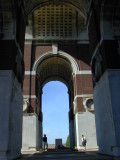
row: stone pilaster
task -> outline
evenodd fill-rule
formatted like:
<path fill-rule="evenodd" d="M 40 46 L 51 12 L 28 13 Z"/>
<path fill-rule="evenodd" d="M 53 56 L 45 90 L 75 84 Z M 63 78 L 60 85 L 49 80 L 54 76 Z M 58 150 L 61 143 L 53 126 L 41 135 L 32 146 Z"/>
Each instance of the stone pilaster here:
<path fill-rule="evenodd" d="M 120 114 L 120 74 L 120 70 L 116 69 L 111 69 L 113 70 L 106 70 L 105 72 L 98 83 L 96 85 L 94 89 L 94 95 L 95 113 L 96 125 L 97 137 L 97 141 L 99 148 L 99 152 L 104 154 L 108 154 L 114 156 L 120 156 L 120 134 L 119 130 Z"/>

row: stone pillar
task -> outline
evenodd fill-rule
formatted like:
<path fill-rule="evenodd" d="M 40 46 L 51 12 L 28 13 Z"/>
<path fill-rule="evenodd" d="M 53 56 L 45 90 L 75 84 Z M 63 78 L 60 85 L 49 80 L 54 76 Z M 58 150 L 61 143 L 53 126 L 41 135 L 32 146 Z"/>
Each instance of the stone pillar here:
<path fill-rule="evenodd" d="M 75 139 L 74 126 L 74 118 L 73 109 L 71 108 L 69 112 L 69 136 L 70 148 L 74 148 L 75 144 Z"/>
<path fill-rule="evenodd" d="M 104 154 L 108 154 L 114 156 L 120 156 L 120 113 L 120 69 L 114 69 L 112 70 L 106 70 L 105 72 L 99 81 L 96 85 L 94 89 L 94 94 L 95 114 L 96 122 L 97 136 L 97 140 L 99 148 L 99 152 Z"/>
<path fill-rule="evenodd" d="M 39 115 L 39 119 L 38 117 L 39 121 L 39 141 L 40 149 L 42 146 L 42 144 L 43 140 L 42 142 L 43 132 L 43 123 L 42 125 L 43 118 L 43 114 L 40 110 Z"/>
<path fill-rule="evenodd" d="M 2 160 L 13 159 L 18 157 L 21 155 L 22 139 L 22 91 L 21 86 L 18 82 L 18 81 L 12 71 L 9 70 L 3 71 L 1 69 L 0 74 L 0 124 L 1 122 L 0 127 L 0 160 Z"/>

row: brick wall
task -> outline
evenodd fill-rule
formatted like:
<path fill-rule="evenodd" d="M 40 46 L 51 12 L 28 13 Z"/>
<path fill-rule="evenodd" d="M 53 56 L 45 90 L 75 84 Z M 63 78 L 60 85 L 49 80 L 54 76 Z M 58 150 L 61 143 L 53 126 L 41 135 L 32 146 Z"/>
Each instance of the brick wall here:
<path fill-rule="evenodd" d="M 83 97 L 76 97 L 75 102 L 75 106 L 74 113 L 83 112 L 85 112 L 85 109 L 83 105 Z"/>
<path fill-rule="evenodd" d="M 83 98 L 81 97 L 79 97 L 79 95 L 86 94 L 92 94 L 93 92 L 92 78 L 91 74 L 77 74 L 73 76 L 74 92 L 74 96 L 78 96 L 75 100 L 77 105 L 76 110 L 76 112 L 83 111 L 84 111 L 83 102 Z M 90 56 L 88 51 L 89 47 L 88 44 L 83 45 L 83 47 L 80 43 L 80 45 L 60 45 L 59 44 L 58 49 L 67 53 L 71 55 L 76 61 L 80 69 L 81 70 L 86 71 L 84 70 L 90 71 L 91 69 L 90 64 L 89 66 L 90 60 Z M 30 78 L 30 72 L 27 72 L 29 73 L 25 75 L 23 86 L 23 95 L 27 95 L 32 94 L 30 95 L 35 97 L 33 98 L 31 98 L 31 110 L 32 112 L 36 112 L 36 100 L 35 96 L 36 92 L 35 90 L 36 86 L 36 82 L 35 75 L 31 75 L 31 79 Z M 51 52 L 52 52 L 52 46 L 50 45 L 47 45 L 43 46 L 37 46 L 35 47 L 34 56 L 34 60 L 33 64 L 39 57 L 46 53 Z M 24 55 L 25 67 L 25 71 L 30 71 L 31 53 L 32 48 L 30 44 L 25 44 L 25 51 Z M 31 85 L 30 86 L 30 81 L 31 81 Z M 28 88 L 31 87 L 31 90 Z"/>
<path fill-rule="evenodd" d="M 25 44 L 24 51 L 24 59 L 25 67 L 25 71 L 29 71 L 30 69 L 31 55 L 31 44 Z"/>
<path fill-rule="evenodd" d="M 36 46 L 36 48 L 35 59 L 36 59 L 40 56 L 48 52 L 51 52 L 52 50 L 52 46 Z"/>

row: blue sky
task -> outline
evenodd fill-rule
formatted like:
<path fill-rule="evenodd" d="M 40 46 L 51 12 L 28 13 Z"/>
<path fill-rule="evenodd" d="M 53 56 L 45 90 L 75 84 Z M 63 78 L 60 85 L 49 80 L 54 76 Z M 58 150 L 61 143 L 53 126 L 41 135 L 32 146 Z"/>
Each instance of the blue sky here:
<path fill-rule="evenodd" d="M 48 144 L 54 144 L 56 138 L 62 138 L 62 142 L 65 143 L 68 135 L 69 133 L 69 122 L 68 115 L 69 107 L 68 90 L 65 84 L 62 83 L 58 81 L 51 81 L 45 85 L 43 89 L 42 99 L 42 103 L 43 121 L 43 134 L 46 134 L 48 139 Z"/>

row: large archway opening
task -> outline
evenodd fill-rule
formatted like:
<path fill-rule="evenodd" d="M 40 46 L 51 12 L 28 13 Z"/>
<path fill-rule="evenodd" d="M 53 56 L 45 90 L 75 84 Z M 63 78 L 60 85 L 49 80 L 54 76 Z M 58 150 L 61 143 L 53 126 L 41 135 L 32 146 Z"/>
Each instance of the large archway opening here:
<path fill-rule="evenodd" d="M 90 113 L 83 116 L 86 121 L 88 127 L 93 126 L 88 133 L 85 125 L 82 125 L 83 129 L 81 129 L 82 120 L 80 119 L 87 109 L 84 104 L 84 100 L 86 101 L 93 98 L 93 90 L 91 76 L 90 60 L 90 56 L 88 52 L 89 48 L 88 35 L 87 31 L 87 27 L 85 23 L 85 15 L 81 11 L 81 9 L 72 3 L 60 1 L 54 4 L 52 0 L 47 3 L 37 4 L 29 15 L 28 20 L 28 24 L 26 28 L 26 40 L 25 44 L 26 54 L 25 60 L 27 65 L 27 69 L 26 73 L 29 77 L 30 82 L 29 93 L 29 100 L 30 104 L 27 111 L 37 113 L 39 121 L 40 131 L 40 136 L 39 138 L 40 146 L 42 146 L 42 136 L 43 132 L 42 127 L 43 123 L 42 102 L 42 95 L 43 89 L 45 84 L 51 81 L 57 80 L 62 82 L 66 85 L 68 89 L 69 101 L 69 124 L 70 146 L 72 148 L 75 146 L 80 147 L 81 143 L 81 136 L 82 132 L 86 133 L 90 140 L 89 146 L 96 146 L 96 139 L 91 135 L 96 135 L 95 131 L 94 120 L 94 115 Z M 90 120 L 88 124 L 86 119 L 85 119 L 85 116 L 93 116 L 90 118 L 92 122 L 89 126 Z M 28 57 L 30 62 L 28 65 Z M 94 141 L 95 145 L 91 143 Z M 30 51 L 30 56 L 28 55 Z M 28 82 L 26 79 L 26 83 Z M 94 133 L 91 132 L 94 131 Z"/>
<path fill-rule="evenodd" d="M 26 22 L 27 22 L 26 35 L 26 41 L 27 55 L 25 59 L 28 63 L 25 63 L 25 81 L 26 85 L 24 89 L 24 98 L 29 104 L 25 110 L 29 116 L 33 114 L 36 116 L 36 121 L 39 115 L 39 121 L 42 122 L 42 117 L 40 99 L 42 88 L 48 81 L 57 79 L 60 80 L 70 87 L 70 109 L 69 114 L 70 120 L 74 120 L 74 114 L 75 116 L 75 120 L 77 136 L 76 137 L 77 145 L 81 144 L 80 143 L 79 137 L 81 121 L 88 110 L 91 111 L 88 104 L 92 102 L 92 94 L 93 94 L 90 69 L 88 65 L 93 54 L 92 63 L 93 79 L 95 83 L 97 90 L 95 89 L 94 99 L 95 104 L 98 109 L 96 113 L 96 117 L 98 129 L 98 144 L 102 153 L 119 156 L 120 155 L 119 144 L 119 111 L 119 68 L 120 36 L 120 30 L 119 23 L 120 19 L 119 10 L 120 3 L 119 0 L 107 2 L 109 1 L 79 0 L 75 1 L 71 0 L 36 0 L 11 1 L 7 0 L 8 1 L 0 1 L 0 47 L 1 57 L 0 61 L 1 71 L 0 75 L 1 85 L 1 95 L 6 95 L 0 99 L 1 104 L 0 111 L 2 115 L 0 119 L 3 123 L 0 125 L 8 131 L 4 135 L 4 129 L 0 130 L 3 139 L 0 142 L 0 156 L 13 158 L 20 154 L 21 144 L 21 138 L 17 141 L 18 147 L 14 143 L 18 136 L 18 132 L 20 133 L 19 137 L 21 137 L 22 123 L 22 119 L 20 117 L 22 114 L 22 93 L 21 88 L 24 75 L 24 65 L 23 61 L 24 49 L 24 37 Z M 80 69 L 72 74 L 71 78 L 67 73 L 66 70 L 69 71 L 66 66 L 65 70 L 61 70 L 62 65 L 57 70 L 66 74 L 51 75 L 47 74 L 49 67 L 45 68 L 45 72 L 40 68 L 44 66 L 41 60 L 41 64 L 36 70 L 32 70 L 34 63 L 38 57 L 47 52 L 52 52 L 56 57 L 52 58 L 53 63 L 49 63 L 55 66 L 54 62 L 54 58 L 56 59 L 58 51 L 59 50 L 66 52 L 74 57 L 78 64 Z M 84 22 L 88 22 L 89 38 L 91 44 L 88 44 L 87 28 Z M 90 57 L 88 54 L 88 45 L 90 45 Z M 108 132 L 108 127 L 106 130 L 106 124 L 109 124 L 109 135 Z M 62 63 L 71 66 L 67 62 L 65 61 Z M 50 71 L 54 70 L 54 67 L 50 67 Z M 74 88 L 71 87 L 71 85 L 74 81 Z M 9 91 L 4 89 L 8 86 Z M 13 125 L 16 131 L 12 130 Z M 30 13 L 30 15 L 27 21 L 27 17 Z M 104 94 L 101 94 L 105 88 Z M 15 109 L 17 105 L 19 109 Z M 5 137 L 6 141 L 2 141 Z M 106 81 L 103 81 L 105 76 Z M 48 77 L 44 78 L 46 74 Z M 108 89 L 106 90 L 106 83 Z M 100 81 L 102 77 L 103 75 L 103 79 Z M 84 62 L 87 63 L 83 65 Z M 87 122 L 87 127 L 89 127 Z M 105 135 L 107 135 L 107 140 Z"/>
<path fill-rule="evenodd" d="M 69 119 L 68 115 L 69 109 L 68 89 L 67 89 L 66 85 L 59 81 L 53 81 L 49 82 L 43 87 L 42 102 L 43 121 L 43 134 L 46 134 L 48 139 L 48 148 L 57 147 L 56 145 L 55 147 L 55 139 L 62 139 L 62 143 L 65 147 L 66 145 L 66 141 L 69 134 Z"/>
<path fill-rule="evenodd" d="M 70 60 L 67 59 L 67 57 L 64 57 L 59 54 L 56 55 L 52 54 L 46 54 L 40 58 L 39 59 L 35 64 L 34 68 L 36 68 L 37 77 L 36 78 L 36 95 L 38 102 L 38 107 L 40 115 L 43 109 L 42 102 L 42 96 L 44 85 L 49 82 L 50 84 L 50 81 L 54 81 L 57 80 L 62 82 L 66 85 L 68 92 L 69 102 L 69 106 L 67 106 L 69 111 L 73 108 L 74 91 L 73 90 L 73 76 L 72 78 L 73 70 L 73 64 L 71 64 Z M 71 141 L 70 145 L 73 147 L 74 140 L 74 136 L 71 131 L 74 130 L 74 125 L 68 127 L 72 128 L 68 130 L 71 132 L 69 132 L 71 140 Z M 55 115 L 59 117 L 59 113 L 55 113 L 57 114 Z M 52 97 L 54 102 L 55 99 L 54 98 L 56 97 Z M 42 112 L 42 114 L 44 118 L 44 114 Z M 74 63 L 74 68 L 76 67 Z M 60 94 L 60 91 L 57 92 Z M 64 99 L 60 101 L 64 101 Z M 54 111 L 53 114 L 55 114 Z M 42 132 L 41 136 L 43 134 Z M 63 107 L 65 107 L 64 105 Z M 40 63 L 37 63 L 38 62 Z M 52 93 L 51 94 L 52 96 Z M 73 116 L 73 113 L 72 114 Z M 69 118 L 70 120 L 70 117 Z M 43 130 L 44 132 L 44 129 Z"/>

